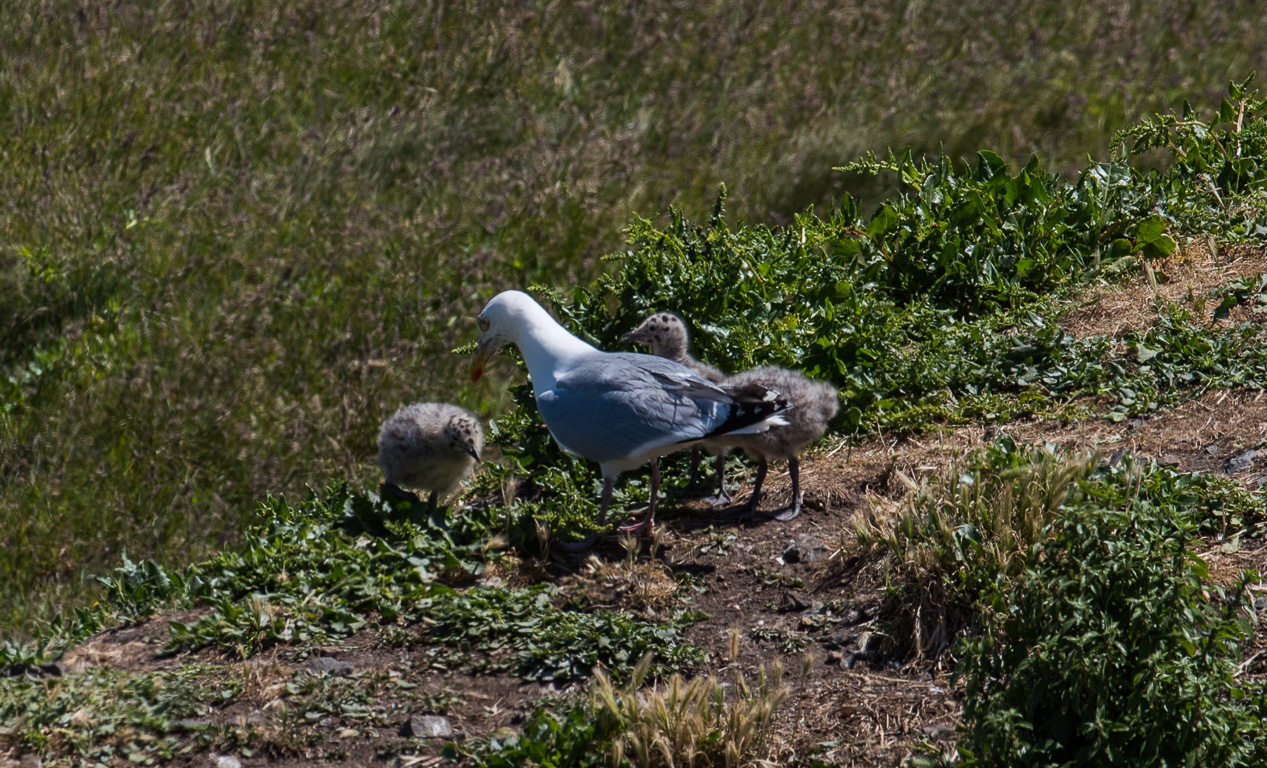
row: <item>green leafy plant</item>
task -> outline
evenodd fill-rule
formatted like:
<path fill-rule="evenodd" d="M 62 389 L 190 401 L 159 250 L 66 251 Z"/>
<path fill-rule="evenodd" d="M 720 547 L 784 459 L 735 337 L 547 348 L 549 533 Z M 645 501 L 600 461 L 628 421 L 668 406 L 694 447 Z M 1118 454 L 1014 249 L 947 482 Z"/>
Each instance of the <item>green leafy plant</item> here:
<path fill-rule="evenodd" d="M 510 669 L 527 679 L 564 680 L 587 678 L 600 668 L 619 679 L 629 674 L 643 654 L 653 653 L 658 669 L 680 670 L 702 663 L 704 651 L 683 641 L 682 631 L 697 616 L 682 614 L 667 622 L 652 625 L 612 611 L 567 611 L 552 605 L 552 588 L 542 585 L 522 590 L 476 589 L 434 600 L 424 614 L 429 634 L 435 641 L 465 651 L 478 650 L 492 654 L 487 666 L 496 669 Z"/>
<path fill-rule="evenodd" d="M 963 641 L 960 670 L 968 684 L 959 764 L 972 766 L 1101 764 L 1128 761 L 1134 765 L 1258 765 L 1264 760 L 1267 739 L 1261 727 L 1264 692 L 1237 679 L 1237 659 L 1250 630 L 1241 613 L 1245 580 L 1227 590 L 1211 582 L 1204 562 L 1187 548 L 1192 536 L 1192 520 L 1172 514 L 1168 505 L 1141 499 L 1118 508 L 1087 501 L 1061 513 L 1021 576 L 989 593 L 985 632 Z"/>
<path fill-rule="evenodd" d="M 1043 447 L 1021 447 L 1005 436 L 958 466 L 952 466 L 910 495 L 897 512 L 877 507 L 857 519 L 846 540 L 846 553 L 864 560 L 880 557 L 886 562 L 892 602 L 897 611 L 895 636 L 899 639 L 899 655 L 911 650 L 935 656 L 952 646 L 959 633 L 973 626 L 977 602 L 998 585 L 1010 584 L 1020 577 L 1051 522 L 1065 503 L 1082 495 L 1081 484 L 1091 475 L 1099 459 L 1095 456 L 1059 456 Z"/>

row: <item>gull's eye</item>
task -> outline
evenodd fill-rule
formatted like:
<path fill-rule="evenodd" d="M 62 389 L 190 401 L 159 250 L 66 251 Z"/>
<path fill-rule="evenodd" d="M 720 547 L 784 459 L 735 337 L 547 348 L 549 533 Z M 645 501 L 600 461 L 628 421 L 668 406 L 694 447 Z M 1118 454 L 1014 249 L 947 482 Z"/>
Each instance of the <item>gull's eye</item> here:
<path fill-rule="evenodd" d="M 489 320 L 481 317 L 478 321 L 478 326 L 480 330 L 484 332 L 488 331 L 490 324 Z"/>

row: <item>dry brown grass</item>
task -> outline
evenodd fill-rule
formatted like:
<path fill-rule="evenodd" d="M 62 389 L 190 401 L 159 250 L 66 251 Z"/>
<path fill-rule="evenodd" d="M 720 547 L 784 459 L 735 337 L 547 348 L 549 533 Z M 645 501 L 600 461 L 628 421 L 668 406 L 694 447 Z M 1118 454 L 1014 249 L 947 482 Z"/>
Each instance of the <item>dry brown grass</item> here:
<path fill-rule="evenodd" d="M 614 767 L 626 759 L 637 768 L 738 768 L 770 764 L 761 753 L 770 736 L 774 716 L 790 692 L 782 683 L 782 667 L 776 660 L 768 673 L 763 666 L 752 684 L 736 670 L 728 687 L 704 676 L 685 681 L 678 674 L 644 691 L 637 691 L 651 668 L 649 655 L 640 662 L 627 686 L 617 690 L 605 675 L 598 673 L 592 694 L 595 706 L 617 719 L 619 729 L 610 758 Z"/>
<path fill-rule="evenodd" d="M 589 604 L 597 608 L 616 608 L 645 616 L 658 615 L 676 602 L 675 597 L 678 586 L 670 568 L 663 562 L 652 557 L 640 557 L 641 543 L 636 537 L 624 536 L 619 540 L 625 553 L 622 559 L 607 561 L 595 555 L 589 556 L 574 575 L 563 581 L 565 591 L 582 594 Z M 649 551 L 656 552 L 658 539 L 651 542 Z"/>
<path fill-rule="evenodd" d="M 852 525 L 843 532 L 835 568 L 843 569 L 860 562 L 882 560 L 893 584 L 907 595 L 887 641 L 890 652 L 903 657 L 911 651 L 934 659 L 951 646 L 961 629 L 979 592 L 992 583 L 1018 577 L 1028 561 L 1031 549 L 1079 481 L 1087 477 L 1100 460 L 1097 454 L 1056 455 L 1045 450 L 1034 454 L 1030 463 L 1016 467 L 979 467 L 967 462 L 953 461 L 938 475 L 918 485 L 899 473 L 914 490 L 898 503 L 877 497 L 855 516 Z"/>
<path fill-rule="evenodd" d="M 1221 299 L 1211 297 L 1214 290 L 1237 278 L 1255 276 L 1267 272 L 1267 246 L 1240 246 L 1218 247 L 1210 240 L 1198 239 L 1185 244 L 1171 256 L 1152 265 L 1154 281 L 1143 271 L 1123 284 L 1090 286 L 1073 299 L 1074 308 L 1063 316 L 1061 325 L 1076 336 L 1084 338 L 1099 335 L 1119 336 L 1125 333 L 1146 330 L 1159 322 L 1159 307 L 1170 305 L 1187 309 L 1199 317 L 1209 318 Z M 1235 313 L 1248 313 L 1247 309 L 1234 310 L 1233 320 L 1244 320 Z"/>

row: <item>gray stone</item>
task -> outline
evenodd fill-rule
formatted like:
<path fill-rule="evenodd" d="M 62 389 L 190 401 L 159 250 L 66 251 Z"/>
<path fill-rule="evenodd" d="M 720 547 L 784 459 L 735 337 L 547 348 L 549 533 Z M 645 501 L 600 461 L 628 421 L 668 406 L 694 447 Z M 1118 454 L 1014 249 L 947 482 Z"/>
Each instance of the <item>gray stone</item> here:
<path fill-rule="evenodd" d="M 241 762 L 236 758 L 229 755 L 218 755 L 211 753 L 211 764 L 212 768 L 241 768 Z"/>
<path fill-rule="evenodd" d="M 1230 459 L 1228 463 L 1229 471 L 1234 472 L 1243 471 L 1252 468 L 1257 451 L 1252 448 Z"/>
<path fill-rule="evenodd" d="M 330 673 L 349 673 L 355 670 L 355 664 L 348 662 L 340 661 L 331 657 L 323 657 L 314 658 L 308 666 L 309 671 L 315 674 Z"/>
<path fill-rule="evenodd" d="M 794 592 L 789 591 L 784 593 L 781 600 L 780 610 L 784 612 L 797 612 L 809 610 L 812 606 L 811 601 L 804 597 Z"/>
<path fill-rule="evenodd" d="M 448 718 L 435 715 L 414 715 L 402 726 L 402 732 L 406 737 L 421 738 L 439 738 L 452 736 L 453 732 Z"/>

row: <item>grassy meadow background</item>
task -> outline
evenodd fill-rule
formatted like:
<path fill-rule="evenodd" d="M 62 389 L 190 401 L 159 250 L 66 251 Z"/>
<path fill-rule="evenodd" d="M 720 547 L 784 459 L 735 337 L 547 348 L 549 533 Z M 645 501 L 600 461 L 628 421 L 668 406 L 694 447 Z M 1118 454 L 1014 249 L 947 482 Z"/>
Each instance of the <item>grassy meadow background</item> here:
<path fill-rule="evenodd" d="M 1267 31 L 1256 2 L 1153 4 L 1035 1 L 1019 3 L 643 3 L 635 13 L 625 3 L 171 2 L 155 7 L 28 0 L 0 5 L 0 417 L 0 634 L 23 634 L 58 611 L 92 598 L 88 580 L 128 555 L 184 563 L 232 541 L 267 493 L 297 495 L 334 477 L 374 484 L 377 424 L 404 401 L 435 398 L 491 409 L 503 402 L 507 364 L 474 389 L 452 348 L 474 337 L 473 315 L 496 290 L 538 283 L 565 286 L 597 276 L 600 256 L 619 250 L 631 215 L 662 216 L 671 205 L 702 216 L 724 181 L 731 219 L 775 223 L 849 193 L 874 201 L 882 191 L 830 170 L 867 152 L 898 148 L 959 156 L 989 147 L 1015 163 L 1036 154 L 1057 171 L 1108 156 L 1111 135 L 1139 116 L 1175 109 L 1181 100 L 1216 106 L 1229 81 L 1267 68 Z"/>

